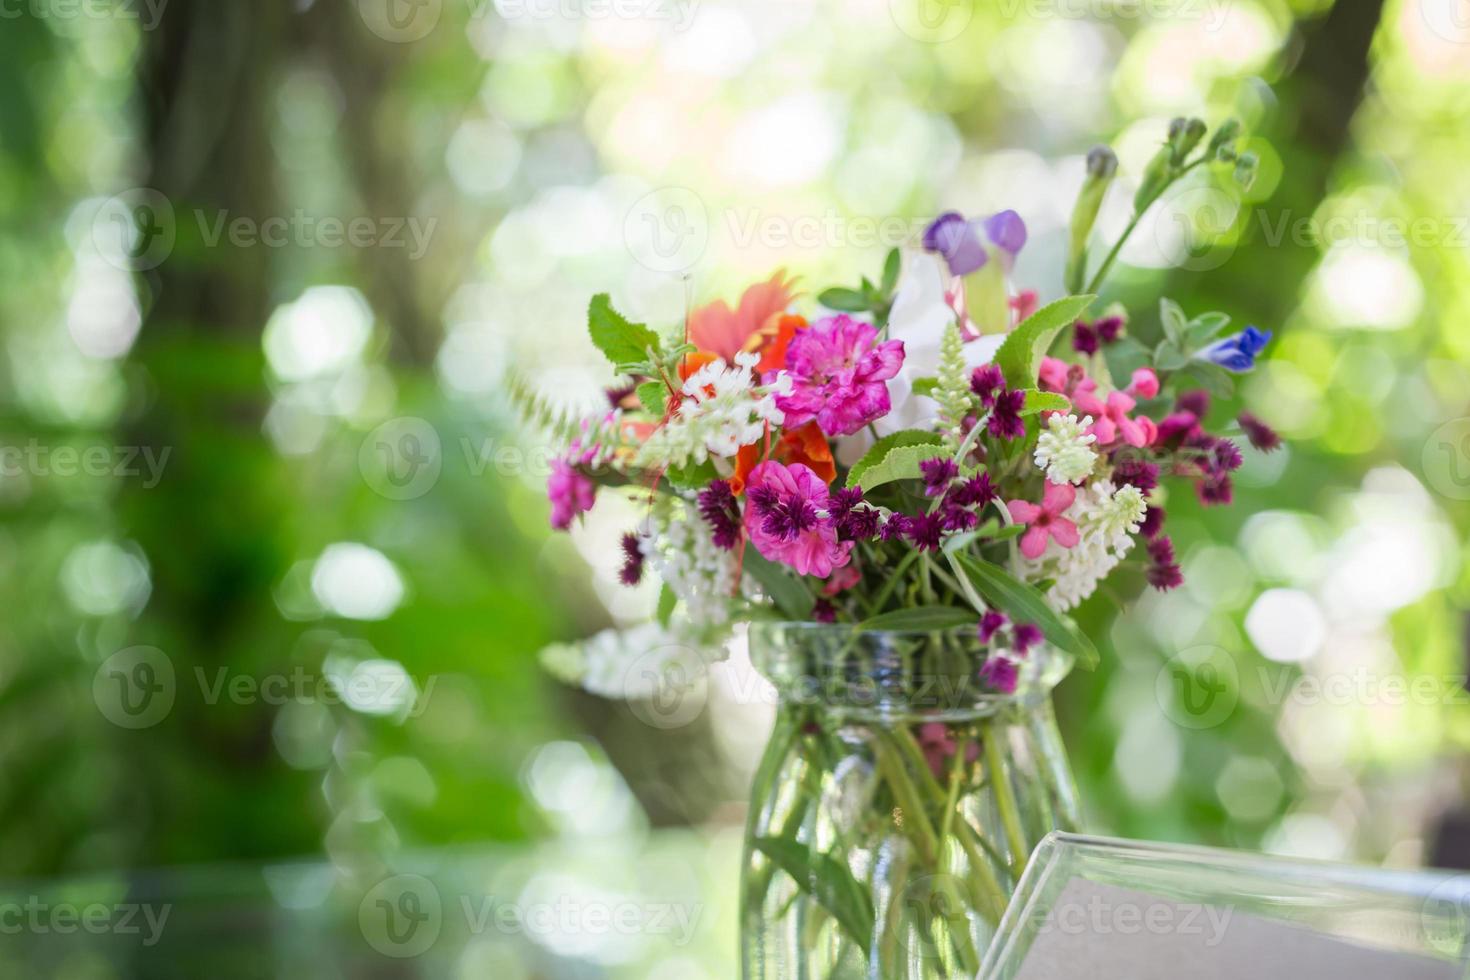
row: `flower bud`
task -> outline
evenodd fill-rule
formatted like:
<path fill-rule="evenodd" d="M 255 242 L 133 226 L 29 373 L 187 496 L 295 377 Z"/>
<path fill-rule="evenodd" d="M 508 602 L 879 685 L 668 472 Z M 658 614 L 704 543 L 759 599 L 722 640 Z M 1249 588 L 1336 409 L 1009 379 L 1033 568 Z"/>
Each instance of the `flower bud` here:
<path fill-rule="evenodd" d="M 1134 212 L 1141 213 L 1149 207 L 1173 178 L 1173 152 L 1170 146 L 1166 144 L 1154 156 L 1145 170 L 1134 199 Z"/>
<path fill-rule="evenodd" d="M 1172 161 L 1175 166 L 1183 166 L 1188 156 L 1196 148 L 1207 132 L 1207 128 L 1204 122 L 1196 117 L 1187 119 L 1177 119 L 1170 123 L 1170 145 L 1173 152 Z"/>
<path fill-rule="evenodd" d="M 1071 220 L 1066 276 L 1068 287 L 1072 292 L 1080 292 L 1083 287 L 1087 243 L 1106 192 L 1116 174 L 1117 158 L 1113 151 L 1104 144 L 1092 148 L 1087 157 L 1087 175 L 1075 205 Z"/>
<path fill-rule="evenodd" d="M 1249 152 L 1240 155 L 1235 164 L 1234 173 L 1234 178 L 1242 190 L 1248 191 L 1254 183 L 1258 171 L 1259 159 L 1256 154 Z"/>
<path fill-rule="evenodd" d="M 1240 136 L 1242 127 L 1240 121 L 1235 118 L 1228 118 L 1217 128 L 1208 145 L 1208 154 L 1222 160 L 1235 158 L 1234 145 Z"/>

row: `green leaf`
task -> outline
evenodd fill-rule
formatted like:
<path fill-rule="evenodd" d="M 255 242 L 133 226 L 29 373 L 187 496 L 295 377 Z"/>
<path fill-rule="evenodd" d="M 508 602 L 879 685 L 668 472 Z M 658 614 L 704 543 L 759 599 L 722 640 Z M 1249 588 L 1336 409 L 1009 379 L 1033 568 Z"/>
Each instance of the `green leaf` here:
<path fill-rule="evenodd" d="M 870 306 L 869 300 L 862 292 L 848 288 L 837 287 L 825 290 L 818 297 L 818 302 L 823 306 L 829 309 L 841 312 L 865 312 L 869 310 Z"/>
<path fill-rule="evenodd" d="M 670 622 L 678 600 L 677 596 L 665 582 L 661 588 L 658 601 L 656 615 L 657 621 L 666 628 Z"/>
<path fill-rule="evenodd" d="M 1096 297 L 1092 295 L 1078 295 L 1060 299 L 1042 308 L 1017 327 L 1004 341 L 995 356 L 995 363 L 1000 366 L 1008 385 L 1013 388 L 1031 388 L 1037 381 L 1040 359 L 1050 347 L 1060 331 L 1074 323 L 1087 309 Z"/>
<path fill-rule="evenodd" d="M 949 451 L 941 445 L 907 445 L 889 450 L 881 462 L 864 470 L 856 483 L 865 492 L 895 481 L 909 479 L 918 479 L 922 476 L 921 463 L 927 460 L 949 455 Z"/>
<path fill-rule="evenodd" d="M 699 464 L 693 464 L 683 467 L 669 467 L 664 474 L 664 478 L 675 487 L 682 489 L 702 489 L 719 476 L 711 461 Z"/>
<path fill-rule="evenodd" d="M 1181 307 L 1176 302 L 1164 297 L 1160 302 L 1160 310 L 1161 322 L 1166 339 L 1178 347 L 1182 349 L 1184 345 L 1184 339 L 1187 326 L 1187 320 Z"/>
<path fill-rule="evenodd" d="M 769 858 L 792 878 L 800 889 L 824 907 L 851 937 L 858 948 L 865 951 L 871 948 L 872 931 L 875 917 L 870 898 L 845 864 L 826 854 L 813 851 L 806 845 L 790 839 L 762 837 L 754 839 L 754 847 Z"/>
<path fill-rule="evenodd" d="M 897 285 L 901 264 L 901 254 L 899 249 L 895 247 L 890 250 L 886 257 L 882 277 L 882 293 L 886 296 L 892 295 Z"/>
<path fill-rule="evenodd" d="M 993 540 L 998 541 L 1005 541 L 1019 536 L 1026 531 L 1026 526 L 1021 524 L 1009 524 L 997 530 L 992 536 Z"/>
<path fill-rule="evenodd" d="M 650 381 L 637 386 L 636 393 L 645 410 L 656 416 L 662 416 L 666 408 L 668 396 L 668 388 L 662 381 Z"/>
<path fill-rule="evenodd" d="M 912 385 L 912 390 L 915 395 L 920 395 L 929 397 L 933 397 L 938 388 L 939 383 L 939 379 L 935 377 L 924 377 L 914 381 Z"/>
<path fill-rule="evenodd" d="M 1226 370 L 1218 365 L 1203 361 L 1192 361 L 1183 369 L 1183 373 L 1193 378 L 1215 398 L 1228 399 L 1234 396 L 1236 385 L 1235 378 Z"/>
<path fill-rule="evenodd" d="M 766 559 L 752 546 L 747 546 L 742 561 L 742 570 L 752 575 L 785 616 L 794 621 L 801 621 L 809 618 L 814 604 L 814 598 L 803 582 L 791 571 Z"/>
<path fill-rule="evenodd" d="M 978 622 L 978 615 L 974 610 L 956 606 L 925 606 L 913 608 L 899 609 L 872 617 L 858 624 L 857 629 L 864 631 L 937 631 L 966 626 Z"/>
<path fill-rule="evenodd" d="M 1066 411 L 1072 406 L 1069 399 L 1063 395 L 1057 393 L 1045 392 L 1035 389 L 1026 389 L 1025 394 L 1025 402 L 1020 415 L 1026 416 L 1032 415 L 1045 411 Z"/>
<path fill-rule="evenodd" d="M 1153 360 L 1153 364 L 1156 369 L 1162 371 L 1176 371 L 1186 366 L 1189 362 L 1189 358 L 1172 341 L 1166 340 L 1161 342 L 1155 350 Z"/>
<path fill-rule="evenodd" d="M 1079 665 L 1090 670 L 1095 668 L 1100 658 L 1094 643 L 1069 622 L 1054 612 L 1037 589 L 1015 578 L 998 566 L 962 554 L 957 559 L 977 589 L 987 601 L 1009 615 L 1013 621 L 1035 623 L 1053 645 L 1075 656 Z"/>
<path fill-rule="evenodd" d="M 939 446 L 943 440 L 939 434 L 913 430 L 902 430 L 880 438 L 852 468 L 848 475 L 846 486 L 851 487 L 855 486 L 867 470 L 883 462 L 889 451 L 898 447 L 926 445 Z"/>
<path fill-rule="evenodd" d="M 1185 333 L 1185 349 L 1191 351 L 1197 350 L 1205 346 L 1230 324 L 1230 316 L 1220 312 L 1209 312 L 1196 317 L 1188 323 Z"/>
<path fill-rule="evenodd" d="M 588 317 L 589 333 L 593 342 L 618 371 L 648 361 L 650 348 L 656 357 L 661 349 L 658 335 L 645 325 L 632 323 L 612 308 L 609 295 L 604 293 L 595 295 L 590 303 Z"/>

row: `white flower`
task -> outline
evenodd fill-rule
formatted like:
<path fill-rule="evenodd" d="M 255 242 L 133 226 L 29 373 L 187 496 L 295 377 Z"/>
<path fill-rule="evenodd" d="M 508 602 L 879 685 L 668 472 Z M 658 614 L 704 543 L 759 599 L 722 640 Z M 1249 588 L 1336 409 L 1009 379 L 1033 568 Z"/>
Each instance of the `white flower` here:
<path fill-rule="evenodd" d="M 1050 482 L 1057 484 L 1079 483 L 1091 475 L 1098 455 L 1091 447 L 1097 437 L 1085 431 L 1094 423 L 1090 415 L 1079 421 L 1075 415 L 1056 413 L 1049 418 L 1047 430 L 1040 433 L 1034 456 L 1036 465 L 1045 471 Z"/>
<path fill-rule="evenodd" d="M 639 465 L 672 465 L 678 467 L 702 463 L 711 457 L 734 458 L 741 446 L 753 444 L 764 436 L 767 424 L 779 427 L 785 416 L 775 405 L 775 395 L 789 391 L 791 379 L 783 373 L 775 385 L 764 388 L 756 387 L 753 369 L 759 358 L 755 353 L 737 353 L 735 367 L 718 360 L 702 367 L 683 383 L 679 407 L 673 416 L 655 432 L 638 454 Z"/>
<path fill-rule="evenodd" d="M 1046 594 L 1047 602 L 1060 611 L 1069 610 L 1088 598 L 1103 579 L 1114 570 L 1132 547 L 1131 535 L 1137 533 L 1146 509 L 1143 497 L 1136 487 L 1126 485 L 1120 489 L 1106 479 L 1099 479 L 1078 489 L 1074 502 L 1063 515 L 1077 524 L 1080 540 L 1074 548 L 1066 549 L 1049 540 L 1046 551 L 1036 559 L 1021 559 L 1020 569 L 1024 580 L 1034 582 L 1050 578 L 1054 583 Z"/>
<path fill-rule="evenodd" d="M 647 561 L 684 606 L 683 621 L 688 624 L 687 633 L 708 633 L 711 627 L 723 627 L 730 622 L 733 604 L 738 601 L 737 581 L 744 587 L 750 582 L 750 577 L 740 578 L 737 551 L 722 549 L 715 545 L 711 528 L 693 506 L 682 500 L 665 500 L 659 504 L 640 530 L 639 546 Z"/>

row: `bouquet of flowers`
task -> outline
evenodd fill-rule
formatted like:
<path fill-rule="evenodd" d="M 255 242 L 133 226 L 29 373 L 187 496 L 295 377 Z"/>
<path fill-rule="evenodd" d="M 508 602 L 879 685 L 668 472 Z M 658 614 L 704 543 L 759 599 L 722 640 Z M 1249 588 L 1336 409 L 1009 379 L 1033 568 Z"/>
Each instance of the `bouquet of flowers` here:
<path fill-rule="evenodd" d="M 1141 178 L 1128 228 L 1088 276 L 1093 226 L 1118 165 L 1106 146 L 1093 150 L 1071 224 L 1066 296 L 1045 305 L 1011 279 L 1028 227 L 1014 210 L 972 219 L 950 211 L 931 222 L 914 250 L 892 250 L 877 277 L 817 292 L 813 305 L 782 272 L 747 289 L 734 306 L 714 301 L 667 330 L 630 322 L 601 294 L 589 307 L 590 337 L 626 382 L 609 391 L 607 412 L 577 424 L 548 484 L 553 525 L 564 530 L 608 491 L 631 495 L 642 515 L 622 539 L 626 585 L 656 574 L 663 584 L 657 624 L 546 651 L 542 659 L 558 675 L 604 694 L 647 698 L 670 679 L 697 676 L 687 651 L 716 651 L 733 624 L 757 621 L 833 624 L 845 634 L 932 635 L 951 678 L 977 697 L 1010 695 L 1043 650 L 1091 664 L 1095 645 L 1066 615 L 1112 575 L 1136 574 L 1161 591 L 1182 584 L 1163 504 L 1166 483 L 1186 485 L 1207 506 L 1229 504 L 1244 441 L 1269 452 L 1278 438 L 1264 423 L 1244 413 L 1222 427 L 1210 419 L 1211 399 L 1230 395 L 1234 375 L 1250 370 L 1272 335 L 1213 311 L 1192 315 L 1164 299 L 1156 341 L 1141 344 L 1117 304 L 1093 313 L 1097 292 L 1128 235 L 1163 191 L 1192 171 L 1249 184 L 1255 158 L 1238 152 L 1239 126 L 1227 121 L 1210 138 L 1202 121 L 1180 119 Z M 841 756 L 845 737 L 810 715 L 777 730 L 782 753 L 799 743 L 804 768 L 773 761 L 764 778 L 801 784 L 753 822 L 753 841 L 765 860 L 747 873 L 748 913 L 772 918 L 790 907 L 772 903 L 771 878 L 784 870 L 861 958 L 897 964 L 893 936 L 923 936 L 945 964 L 975 974 L 979 917 L 995 920 L 1028 852 L 1018 793 L 1001 792 L 1003 735 L 950 714 L 909 719 L 869 754 L 862 809 L 880 814 L 880 830 L 914 834 L 911 851 L 929 878 L 958 872 L 983 885 L 935 892 L 949 911 L 884 912 L 880 884 L 859 879 L 883 848 L 819 846 L 806 822 L 843 778 L 841 766 L 814 761 Z M 997 792 L 998 847 L 960 801 L 980 785 Z M 521 389 L 536 416 L 555 415 Z M 665 662 L 649 664 L 652 650 L 669 651 Z"/>

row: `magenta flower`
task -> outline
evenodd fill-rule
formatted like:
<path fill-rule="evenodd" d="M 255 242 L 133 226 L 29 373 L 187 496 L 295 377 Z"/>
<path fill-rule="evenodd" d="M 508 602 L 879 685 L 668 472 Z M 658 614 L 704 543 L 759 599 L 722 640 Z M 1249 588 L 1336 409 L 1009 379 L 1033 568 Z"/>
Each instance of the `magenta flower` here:
<path fill-rule="evenodd" d="M 1008 623 L 1008 618 L 1005 614 L 994 610 L 987 610 L 983 615 L 977 629 L 978 637 L 981 643 L 989 644 L 997 632 Z"/>
<path fill-rule="evenodd" d="M 567 530 L 578 515 L 592 509 L 596 488 L 592 480 L 578 470 L 566 459 L 554 461 L 547 486 L 547 494 L 552 506 L 551 521 L 552 527 L 558 530 Z"/>
<path fill-rule="evenodd" d="M 812 469 L 802 464 L 787 466 L 772 460 L 757 465 L 747 480 L 747 504 L 744 521 L 749 539 L 764 558 L 791 566 L 800 574 L 826 578 L 849 561 L 853 542 L 839 542 L 835 522 L 824 513 L 829 505 L 828 488 Z"/>
<path fill-rule="evenodd" d="M 1156 373 L 1152 369 L 1145 367 L 1140 367 L 1133 372 L 1127 393 L 1146 400 L 1152 399 L 1158 396 L 1160 389 L 1160 383 Z"/>
<path fill-rule="evenodd" d="M 1124 392 L 1114 391 L 1109 394 L 1105 403 L 1092 392 L 1075 394 L 1073 403 L 1077 411 L 1091 416 L 1096 420 L 1088 432 L 1096 437 L 1098 446 L 1109 445 L 1120 439 L 1129 445 L 1137 447 L 1148 445 L 1156 433 L 1152 421 L 1145 416 L 1135 420 L 1128 415 L 1136 406 L 1136 400 Z"/>
<path fill-rule="evenodd" d="M 895 340 L 877 343 L 878 329 L 844 314 L 823 319 L 795 335 L 787 349 L 787 372 L 793 381 L 790 393 L 776 396 L 776 405 L 785 413 L 785 426 L 792 431 L 815 418 L 823 432 L 830 436 L 850 435 L 889 412 L 892 404 L 886 382 L 897 374 L 904 362 L 904 342 Z M 774 371 L 765 378 L 767 384 L 775 382 Z"/>
<path fill-rule="evenodd" d="M 958 752 L 958 746 L 951 733 L 949 726 L 941 722 L 930 722 L 918 726 L 917 741 L 931 770 L 937 778 L 944 779 L 951 761 Z M 965 762 L 974 763 L 979 757 L 980 745 L 972 740 L 967 746 Z"/>
<path fill-rule="evenodd" d="M 1019 673 L 1017 664 L 1012 660 L 1003 656 L 992 656 L 980 668 L 979 675 L 982 680 L 999 693 L 1006 694 L 1014 694 L 1018 685 Z"/>
<path fill-rule="evenodd" d="M 1076 524 L 1062 515 L 1075 502 L 1076 490 L 1069 484 L 1056 484 L 1047 482 L 1041 505 L 1018 500 L 1010 501 L 1007 506 L 1013 520 L 1029 527 L 1020 540 L 1020 551 L 1026 558 L 1039 558 L 1046 549 L 1048 538 L 1054 539 L 1062 548 L 1072 548 L 1078 544 L 1080 537 Z"/>
<path fill-rule="evenodd" d="M 1278 434 L 1268 425 L 1253 415 L 1243 412 L 1238 416 L 1238 421 L 1250 442 L 1255 448 L 1264 452 L 1272 452 L 1281 445 L 1281 440 Z"/>

